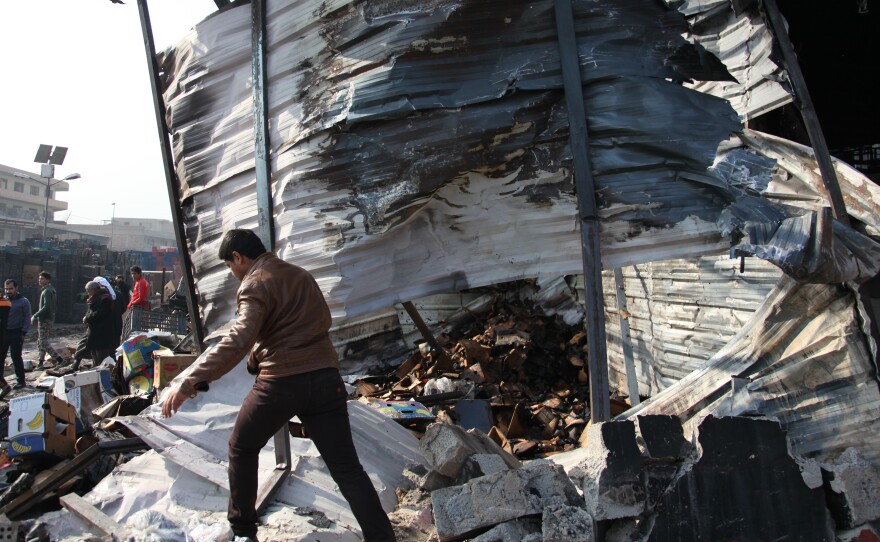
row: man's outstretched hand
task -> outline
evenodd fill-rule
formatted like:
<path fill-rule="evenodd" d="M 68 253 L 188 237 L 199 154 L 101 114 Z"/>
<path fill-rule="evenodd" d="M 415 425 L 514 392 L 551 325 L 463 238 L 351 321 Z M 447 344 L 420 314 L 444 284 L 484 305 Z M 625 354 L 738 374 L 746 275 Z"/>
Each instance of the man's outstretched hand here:
<path fill-rule="evenodd" d="M 176 412 L 177 412 L 182 405 L 189 397 L 181 391 L 180 386 L 173 388 L 165 399 L 162 406 L 162 413 L 165 418 L 169 418 Z"/>

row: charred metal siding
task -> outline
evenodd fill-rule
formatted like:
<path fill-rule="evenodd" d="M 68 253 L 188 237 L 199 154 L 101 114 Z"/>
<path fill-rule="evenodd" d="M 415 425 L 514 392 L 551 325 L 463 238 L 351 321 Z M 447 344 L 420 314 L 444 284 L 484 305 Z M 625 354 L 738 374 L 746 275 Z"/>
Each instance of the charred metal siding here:
<path fill-rule="evenodd" d="M 268 67 L 272 186 L 278 253 L 315 273 L 337 319 L 369 313 L 405 299 L 525 277 L 579 272 L 581 266 L 573 187 L 568 169 L 567 127 L 550 2 L 358 3 L 268 3 Z M 725 102 L 681 87 L 674 80 L 727 77 L 725 70 L 680 38 L 687 27 L 681 17 L 652 1 L 576 2 L 575 12 L 602 222 L 603 264 L 613 266 L 727 248 L 713 222 L 729 198 L 722 183 L 706 173 L 718 143 L 740 128 L 733 111 Z M 256 215 L 249 79 L 248 10 L 234 7 L 205 20 L 188 39 L 164 56 L 167 109 L 194 264 L 207 329 L 212 330 L 230 317 L 232 285 L 213 253 L 221 232 L 233 226 L 253 226 Z"/>

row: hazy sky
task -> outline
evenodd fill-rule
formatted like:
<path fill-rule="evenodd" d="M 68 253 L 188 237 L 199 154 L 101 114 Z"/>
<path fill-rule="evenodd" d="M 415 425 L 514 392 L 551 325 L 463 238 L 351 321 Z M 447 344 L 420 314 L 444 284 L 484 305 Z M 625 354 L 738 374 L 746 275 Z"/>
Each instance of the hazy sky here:
<path fill-rule="evenodd" d="M 171 218 L 136 0 L 126 0 L 124 5 L 105 0 L 0 0 L 0 163 L 31 172 L 39 178 L 40 165 L 33 162 L 39 143 L 70 148 L 63 165 L 56 167 L 56 179 L 78 172 L 83 178 L 70 181 L 70 192 L 59 192 L 59 198 L 69 201 L 69 212 L 58 212 L 55 218 L 73 223 L 97 224 L 110 219 L 114 202 L 117 217 Z M 178 42 L 193 26 L 217 8 L 213 0 L 152 0 L 148 2 L 157 50 Z"/>

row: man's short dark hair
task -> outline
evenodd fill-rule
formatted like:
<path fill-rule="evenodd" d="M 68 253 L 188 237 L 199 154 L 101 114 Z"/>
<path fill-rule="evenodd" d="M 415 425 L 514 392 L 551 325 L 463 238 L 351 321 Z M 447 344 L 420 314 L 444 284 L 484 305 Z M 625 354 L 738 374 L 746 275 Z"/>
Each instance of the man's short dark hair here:
<path fill-rule="evenodd" d="M 15 287 L 18 287 L 18 282 L 14 279 L 6 279 L 4 283 L 6 285 L 10 284 Z"/>
<path fill-rule="evenodd" d="M 48 281 L 51 281 L 52 278 L 50 273 L 45 271 L 43 271 L 39 273 L 39 277 L 41 277 Z"/>
<path fill-rule="evenodd" d="M 267 251 L 263 243 L 260 239 L 253 231 L 245 229 L 235 229 L 226 232 L 220 246 L 218 255 L 221 260 L 225 261 L 229 261 L 233 260 L 232 252 L 237 252 L 243 256 L 251 259 L 255 259 Z"/>
<path fill-rule="evenodd" d="M 137 266 L 131 266 L 130 268 L 130 272 L 140 274 L 142 274 L 142 270 L 141 267 Z"/>

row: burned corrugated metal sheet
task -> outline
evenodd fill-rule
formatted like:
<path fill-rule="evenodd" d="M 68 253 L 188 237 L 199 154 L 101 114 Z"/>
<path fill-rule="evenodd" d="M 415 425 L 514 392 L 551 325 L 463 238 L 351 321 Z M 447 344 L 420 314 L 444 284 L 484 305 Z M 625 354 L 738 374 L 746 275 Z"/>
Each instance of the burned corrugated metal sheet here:
<path fill-rule="evenodd" d="M 876 367 L 868 350 L 865 336 L 858 327 L 855 312 L 856 299 L 851 289 L 838 285 L 802 284 L 784 275 L 778 285 L 737 335 L 710 359 L 705 366 L 623 415 L 629 418 L 636 414 L 660 413 L 677 415 L 692 427 L 708 413 L 719 410 L 724 415 L 758 413 L 777 418 L 784 424 L 794 453 L 825 460 L 832 459 L 850 447 L 854 447 L 873 462 L 880 460 L 880 421 L 876 414 L 880 401 Z M 733 398 L 732 378 L 742 379 Z"/>
<path fill-rule="evenodd" d="M 603 271 L 603 287 L 605 299 L 608 347 L 609 385 L 619 393 L 626 394 L 627 384 L 619 319 L 628 318 L 640 396 L 652 396 L 672 385 L 692 372 L 699 369 L 739 331 L 761 305 L 767 295 L 778 282 L 781 272 L 771 264 L 755 258 L 747 258 L 741 271 L 740 258 L 732 259 L 726 254 L 719 256 L 707 256 L 694 260 L 673 260 L 629 266 L 622 269 L 627 307 L 622 315 L 616 301 L 615 282 L 611 271 Z"/>
<path fill-rule="evenodd" d="M 312 271 L 325 292 L 337 321 L 388 307 L 397 301 L 525 277 L 554 277 L 581 271 L 576 202 L 569 168 L 568 125 L 560 75 L 551 2 L 431 2 L 357 3 L 340 1 L 336 4 L 268 2 L 269 118 L 276 240 L 279 255 Z M 718 216 L 746 193 L 710 168 L 719 144 L 741 127 L 727 102 L 678 85 L 684 79 L 723 80 L 729 76 L 719 63 L 680 37 L 688 29 L 682 16 L 649 0 L 606 0 L 573 3 L 601 222 L 602 259 L 605 268 L 726 250 L 731 242 Z M 211 331 L 232 317 L 234 284 L 216 258 L 216 245 L 223 230 L 256 225 L 251 124 L 249 10 L 235 7 L 211 17 L 163 58 L 168 116 L 204 321 Z M 743 220 L 766 221 L 767 213 L 756 215 L 747 209 Z"/>
<path fill-rule="evenodd" d="M 702 46 L 722 61 L 733 77 L 734 81 L 697 81 L 690 85 L 698 91 L 727 99 L 743 120 L 748 120 L 786 104 L 793 100 L 786 72 L 773 58 L 773 36 L 759 8 L 761 3 L 751 0 L 740 1 L 724 0 L 665 0 L 687 16 L 691 28 L 687 38 Z"/>

